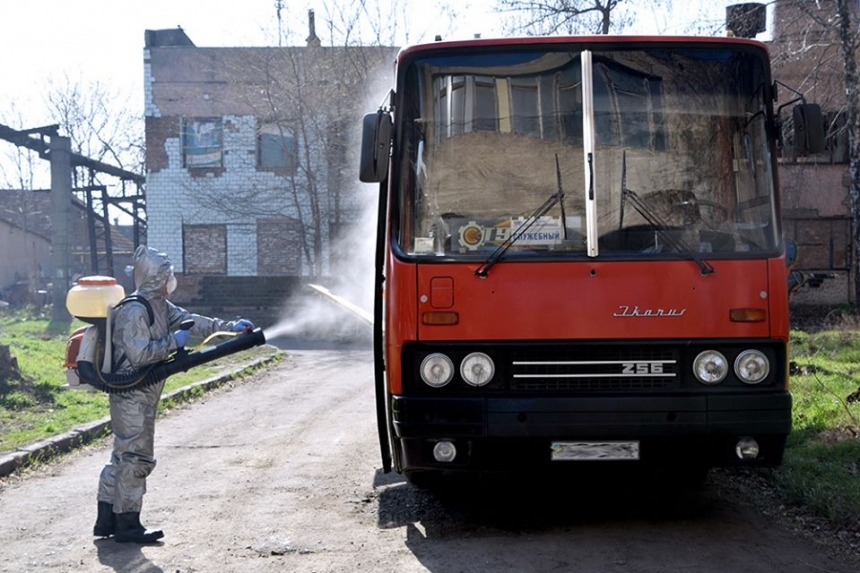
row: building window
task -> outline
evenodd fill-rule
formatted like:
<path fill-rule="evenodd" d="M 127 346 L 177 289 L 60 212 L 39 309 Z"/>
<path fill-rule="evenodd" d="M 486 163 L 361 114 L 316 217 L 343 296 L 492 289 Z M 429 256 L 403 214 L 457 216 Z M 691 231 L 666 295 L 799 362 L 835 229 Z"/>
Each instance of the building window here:
<path fill-rule="evenodd" d="M 257 276 L 301 276 L 301 265 L 303 240 L 301 224 L 297 220 L 288 218 L 278 218 L 274 219 L 261 219 L 257 221 Z"/>
<path fill-rule="evenodd" d="M 564 78 L 559 74 L 557 89 L 557 113 L 559 124 L 558 128 L 565 142 L 582 145 L 583 135 L 583 122 L 581 81 L 578 77 L 574 80 Z"/>
<path fill-rule="evenodd" d="M 444 137 L 450 137 L 472 130 L 466 126 L 467 122 L 471 122 L 472 110 L 469 108 L 469 118 L 465 117 L 467 111 L 466 76 L 445 76 L 436 80 L 437 84 L 440 117 L 444 131 Z"/>
<path fill-rule="evenodd" d="M 474 80 L 475 84 L 475 107 L 474 114 L 473 129 L 477 131 L 498 131 L 498 116 L 495 83 L 494 78 L 481 76 L 476 76 Z"/>
<path fill-rule="evenodd" d="M 831 163 L 848 163 L 849 159 L 848 138 L 848 132 L 846 119 L 847 115 L 843 110 L 838 112 L 828 112 L 824 113 L 824 129 L 826 138 L 825 153 L 829 155 L 829 159 Z"/>
<path fill-rule="evenodd" d="M 183 166 L 187 168 L 217 168 L 223 166 L 223 127 L 221 118 L 207 118 L 203 119 L 193 119 L 183 120 L 181 124 L 181 133 L 183 157 Z"/>
<path fill-rule="evenodd" d="M 434 78 L 436 115 L 439 119 L 436 139 L 437 145 L 445 138 L 476 131 L 512 132 L 538 138 L 560 140 L 581 145 L 583 131 L 581 69 L 578 61 L 552 73 L 494 77 L 465 75 L 441 75 Z M 632 147 L 656 150 L 666 149 L 668 140 L 662 106 L 662 81 L 660 77 L 644 74 L 598 56 L 595 66 L 593 82 L 594 122 L 598 145 Z"/>
<path fill-rule="evenodd" d="M 184 274 L 227 274 L 227 235 L 226 226 L 222 224 L 212 225 L 183 225 L 183 250 Z"/>
<path fill-rule="evenodd" d="M 538 78 L 534 76 L 512 77 L 509 82 L 511 94 L 510 98 L 512 109 L 512 132 L 527 135 L 537 138 L 541 137 L 540 128 L 540 117 L 538 83 Z"/>
<path fill-rule="evenodd" d="M 298 158 L 298 146 L 295 136 L 281 125 L 262 125 L 259 131 L 257 146 L 258 151 L 257 155 L 258 159 L 257 164 L 258 169 L 293 175 L 297 172 Z"/>

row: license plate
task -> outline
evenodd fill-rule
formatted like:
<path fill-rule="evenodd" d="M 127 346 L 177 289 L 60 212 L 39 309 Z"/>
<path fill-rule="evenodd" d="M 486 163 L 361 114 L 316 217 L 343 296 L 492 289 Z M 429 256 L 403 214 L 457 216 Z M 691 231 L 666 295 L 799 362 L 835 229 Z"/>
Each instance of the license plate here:
<path fill-rule="evenodd" d="M 590 460 L 599 461 L 622 460 L 639 460 L 639 441 L 603 441 L 601 442 L 552 442 L 551 447 L 551 457 L 552 461 L 569 460 Z"/>

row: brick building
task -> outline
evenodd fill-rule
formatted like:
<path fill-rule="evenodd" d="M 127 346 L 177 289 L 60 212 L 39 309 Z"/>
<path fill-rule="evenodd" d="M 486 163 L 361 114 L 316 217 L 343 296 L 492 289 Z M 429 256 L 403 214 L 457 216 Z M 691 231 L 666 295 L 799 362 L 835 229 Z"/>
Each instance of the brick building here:
<path fill-rule="evenodd" d="M 805 0 L 777 0 L 774 4 L 774 19 L 773 39 L 770 46 L 775 79 L 803 94 L 807 101 L 820 104 L 825 116 L 828 139 L 826 152 L 810 157 L 795 158 L 790 141 L 783 149 L 779 171 L 782 194 L 784 233 L 797 241 L 799 248 L 798 268 L 827 278 L 809 288 L 802 288 L 792 299 L 793 304 L 837 304 L 854 302 L 851 235 L 851 219 L 848 194 L 848 142 L 844 110 L 846 105 L 841 48 L 835 25 L 828 25 L 835 17 L 834 0 L 820 0 L 816 3 Z M 797 96 L 786 87 L 780 86 L 777 107 Z M 801 10 L 800 3 L 813 14 Z"/>
<path fill-rule="evenodd" d="M 361 114 L 378 106 L 381 90 L 369 82 L 379 80 L 387 85 L 395 52 L 392 48 L 321 47 L 312 21 L 307 46 L 251 48 L 198 48 L 181 29 L 146 31 L 144 50 L 148 244 L 169 253 L 182 280 L 174 299 L 189 308 L 218 315 L 243 314 L 256 317 L 281 304 L 299 284 L 328 275 L 338 268 L 338 238 L 347 236 L 364 215 L 353 153 L 357 146 Z"/>
<path fill-rule="evenodd" d="M 51 258 L 51 239 L 50 222 L 51 204 L 49 195 L 23 191 L 1 190 L 0 195 L 0 235 L 4 247 L 0 256 L 0 299 L 5 299 L 11 302 L 32 302 L 34 298 L 33 293 L 44 288 L 50 276 Z"/>

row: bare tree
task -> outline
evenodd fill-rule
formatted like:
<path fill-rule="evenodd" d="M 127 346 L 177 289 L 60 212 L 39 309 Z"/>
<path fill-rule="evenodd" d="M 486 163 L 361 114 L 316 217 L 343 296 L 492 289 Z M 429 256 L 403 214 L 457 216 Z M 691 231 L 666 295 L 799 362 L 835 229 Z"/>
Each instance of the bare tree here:
<path fill-rule="evenodd" d="M 142 173 L 144 149 L 142 119 L 139 114 L 133 112 L 119 90 L 109 88 L 97 81 L 83 82 L 64 76 L 59 80 L 49 80 L 46 91 L 45 100 L 49 118 L 60 126 L 62 132 L 71 139 L 72 151 L 92 159 L 105 162 L 133 172 Z"/>
<path fill-rule="evenodd" d="M 595 34 L 604 35 L 623 32 L 636 22 L 636 10 L 646 8 L 641 1 L 625 0 L 498 0 L 497 11 L 511 15 L 509 25 L 510 31 L 530 35 L 579 34 Z M 647 4 L 654 8 L 671 9 L 671 0 L 648 0 Z"/>
<path fill-rule="evenodd" d="M 94 160 L 107 163 L 135 173 L 143 174 L 144 143 L 142 118 L 132 110 L 118 89 L 110 90 L 98 82 L 85 82 L 65 77 L 47 80 L 44 89 L 44 105 L 38 109 L 39 120 L 24 118 L 14 101 L 2 121 L 17 129 L 31 129 L 35 120 L 37 125 L 55 124 L 59 134 L 70 137 L 73 152 Z M 10 144 L 5 150 L 5 156 L 0 163 L 0 182 L 4 186 L 22 189 L 32 189 L 38 185 L 47 186 L 49 165 L 33 151 Z M 77 185 L 96 184 L 95 175 L 77 167 L 73 176 Z M 107 180 L 108 184 L 115 185 L 117 181 Z"/>
<path fill-rule="evenodd" d="M 835 0 L 835 16 L 821 23 L 827 25 L 829 20 L 833 21 L 837 32 L 844 77 L 845 91 L 846 127 L 848 132 L 849 166 L 849 202 L 852 221 L 852 233 L 855 300 L 860 300 L 860 230 L 860 77 L 858 77 L 857 60 L 858 37 L 857 2 L 849 2 L 849 0 Z M 803 6 L 808 12 L 810 6 Z"/>
<path fill-rule="evenodd" d="M 776 23 L 779 29 L 775 37 L 775 74 L 795 85 L 801 94 L 821 104 L 829 120 L 827 127 L 831 140 L 836 140 L 843 131 L 847 136 L 847 165 L 848 207 L 851 224 L 851 245 L 850 268 L 853 273 L 853 292 L 855 302 L 860 300 L 860 201 L 860 76 L 857 64 L 857 52 L 860 45 L 860 32 L 858 28 L 858 3 L 854 0 L 817 0 L 813 2 L 801 0 L 776 0 Z M 859 388 L 848 400 L 856 399 L 860 394 Z"/>
<path fill-rule="evenodd" d="M 357 148 L 358 117 L 386 93 L 372 84 L 381 72 L 388 76 L 396 49 L 378 44 L 390 31 L 381 25 L 369 25 L 363 2 L 355 4 L 356 12 L 344 12 L 344 4 L 338 4 L 335 18 L 321 20 L 302 45 L 276 48 L 247 48 L 221 51 L 217 68 L 210 71 L 226 84 L 210 101 L 219 115 L 251 118 L 256 135 L 257 154 L 231 152 L 231 168 L 251 174 L 245 183 L 226 192 L 219 180 L 191 174 L 186 180 L 187 193 L 197 204 L 190 220 L 205 220 L 205 213 L 217 213 L 217 219 L 239 225 L 256 222 L 259 247 L 262 226 L 281 224 L 278 238 L 268 239 L 268 250 L 278 250 L 288 259 L 297 247 L 301 252 L 302 267 L 315 278 L 323 273 L 330 243 L 360 216 L 353 187 L 355 163 L 348 160 L 350 149 Z M 315 30 L 324 30 L 332 46 L 324 46 Z M 257 269 L 265 275 L 265 265 L 258 250 Z M 370 43 L 356 38 L 371 37 Z"/>
<path fill-rule="evenodd" d="M 847 133 L 848 203 L 851 220 L 853 287 L 855 301 L 860 300 L 860 228 L 860 77 L 857 66 L 858 34 L 858 6 L 855 0 L 818 0 L 814 2 L 799 0 L 776 0 L 776 24 L 779 28 L 774 40 L 774 74 L 784 79 L 806 97 L 822 105 L 829 119 L 828 130 L 834 140 L 840 130 Z"/>
<path fill-rule="evenodd" d="M 9 143 L 0 141 L 3 145 L 3 152 L 0 156 L 0 188 L 15 189 L 34 189 L 40 160 L 36 154 L 26 148 Z M 33 126 L 27 125 L 17 102 L 10 101 L 4 114 L 0 115 L 0 123 L 15 129 L 21 130 Z"/>

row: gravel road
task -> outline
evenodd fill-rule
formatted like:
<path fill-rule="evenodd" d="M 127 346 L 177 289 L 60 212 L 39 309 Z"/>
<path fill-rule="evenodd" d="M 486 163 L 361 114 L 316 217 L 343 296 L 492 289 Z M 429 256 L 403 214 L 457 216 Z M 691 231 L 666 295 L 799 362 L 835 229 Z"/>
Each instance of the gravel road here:
<path fill-rule="evenodd" d="M 156 432 L 157 468 L 151 477 L 142 517 L 147 526 L 165 529 L 164 543 L 140 547 L 92 537 L 98 473 L 110 454 L 107 441 L 0 482 L 0 572 L 162 572 L 166 573 L 231 572 L 463 572 L 546 572 L 553 571 L 745 573 L 807 573 L 811 572 L 858 573 L 859 562 L 786 527 L 718 478 L 709 480 L 700 493 L 671 497 L 628 476 L 541 479 L 537 477 L 453 479 L 444 490 L 433 493 L 411 487 L 398 474 L 381 474 L 375 431 L 370 353 L 362 350 L 299 350 L 277 365 L 231 388 L 224 388 L 160 418 Z"/>

